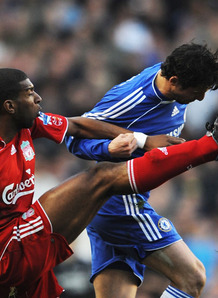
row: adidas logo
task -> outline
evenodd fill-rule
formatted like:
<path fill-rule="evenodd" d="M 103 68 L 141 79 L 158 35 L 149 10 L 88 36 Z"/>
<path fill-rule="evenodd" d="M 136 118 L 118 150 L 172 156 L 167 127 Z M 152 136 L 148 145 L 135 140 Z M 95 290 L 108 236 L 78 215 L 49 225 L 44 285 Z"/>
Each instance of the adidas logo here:
<path fill-rule="evenodd" d="M 173 117 L 179 113 L 179 108 L 178 110 L 177 106 L 174 106 L 171 116 L 172 117 Z"/>
<path fill-rule="evenodd" d="M 12 145 L 11 150 L 11 155 L 14 155 L 17 151 L 14 145 Z"/>
<path fill-rule="evenodd" d="M 29 168 L 28 170 L 27 168 L 26 173 L 31 174 L 31 170 Z"/>
<path fill-rule="evenodd" d="M 168 155 L 168 152 L 166 147 L 158 147 L 157 149 L 161 151 L 163 152 L 161 153 L 165 153 L 163 154 Z"/>

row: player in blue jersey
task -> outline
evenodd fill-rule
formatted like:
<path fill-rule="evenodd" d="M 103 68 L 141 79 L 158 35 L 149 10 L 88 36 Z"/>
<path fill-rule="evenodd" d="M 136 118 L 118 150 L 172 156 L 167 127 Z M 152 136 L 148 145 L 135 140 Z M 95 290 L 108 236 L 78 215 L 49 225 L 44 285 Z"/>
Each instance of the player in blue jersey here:
<path fill-rule="evenodd" d="M 142 282 L 145 268 L 147 266 L 167 277 L 170 281 L 170 285 L 162 294 L 161 298 L 180 297 L 199 297 L 205 283 L 205 270 L 203 265 L 193 254 L 177 232 L 171 221 L 156 213 L 154 209 L 150 206 L 148 200 L 151 193 L 147 192 L 142 195 L 136 194 L 132 195 L 112 196 L 104 205 L 89 225 L 87 229 L 91 244 L 92 256 L 92 280 L 97 298 L 132 298 L 136 296 L 137 288 Z M 179 136 L 185 123 L 187 104 L 195 100 L 202 101 L 207 90 L 215 90 L 218 86 L 218 52 L 213 53 L 204 45 L 190 43 L 178 47 L 168 56 L 164 62 L 145 69 L 139 74 L 109 90 L 90 112 L 85 113 L 84 117 L 106 121 L 137 132 L 139 148 L 132 154 L 131 158 L 142 156 L 146 147 L 146 135 L 152 136 L 162 134 L 167 134 L 173 136 Z M 66 143 L 69 151 L 81 158 L 102 161 L 106 160 L 117 162 L 123 160 L 121 153 L 122 141 L 119 137 L 111 141 L 106 139 L 100 140 L 77 139 L 72 137 L 66 137 Z"/>

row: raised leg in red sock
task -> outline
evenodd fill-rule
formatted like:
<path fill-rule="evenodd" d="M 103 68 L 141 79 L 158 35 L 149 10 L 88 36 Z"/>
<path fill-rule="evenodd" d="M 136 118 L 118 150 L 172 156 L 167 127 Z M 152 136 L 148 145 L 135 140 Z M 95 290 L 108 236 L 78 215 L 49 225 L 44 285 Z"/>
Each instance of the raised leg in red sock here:
<path fill-rule="evenodd" d="M 200 139 L 186 142 L 178 145 L 154 149 L 145 153 L 143 157 L 136 158 L 127 162 L 129 180 L 132 188 L 135 193 L 142 193 L 157 187 L 168 180 L 192 168 L 207 162 L 215 160 L 218 154 L 218 146 L 212 137 L 205 136 Z"/>

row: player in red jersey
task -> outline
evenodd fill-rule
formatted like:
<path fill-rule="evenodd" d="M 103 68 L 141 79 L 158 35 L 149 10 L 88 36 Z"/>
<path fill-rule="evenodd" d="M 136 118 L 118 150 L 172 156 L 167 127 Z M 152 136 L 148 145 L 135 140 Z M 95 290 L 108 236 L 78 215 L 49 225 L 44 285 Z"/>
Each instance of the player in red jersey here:
<path fill-rule="evenodd" d="M 218 153 L 217 141 L 218 137 L 218 126 L 216 121 L 211 137 L 206 136 L 197 141 L 184 142 L 180 139 L 166 137 L 161 139 L 161 143 L 167 145 L 174 143 L 182 143 L 162 150 L 156 149 L 152 150 L 139 159 L 120 164 L 102 163 L 68 180 L 44 194 L 33 205 L 35 154 L 32 140 L 41 137 L 46 137 L 60 144 L 66 134 L 89 138 L 98 137 L 112 138 L 127 131 L 102 122 L 96 125 L 97 121 L 85 118 L 76 117 L 67 119 L 61 115 L 45 114 L 41 113 L 40 103 L 42 99 L 34 90 L 34 86 L 25 73 L 15 69 L 0 69 L 0 171 L 1 175 L 0 184 L 0 290 L 2 298 L 11 297 L 52 298 L 60 296 L 63 290 L 56 280 L 53 271 L 54 267 L 72 255 L 72 251 L 68 245 L 77 237 L 91 220 L 98 210 L 112 194 L 131 193 L 137 191 L 142 191 L 156 187 L 165 181 L 189 168 L 215 159 Z M 136 148 L 136 141 L 132 133 L 121 135 L 126 142 L 129 154 Z"/>

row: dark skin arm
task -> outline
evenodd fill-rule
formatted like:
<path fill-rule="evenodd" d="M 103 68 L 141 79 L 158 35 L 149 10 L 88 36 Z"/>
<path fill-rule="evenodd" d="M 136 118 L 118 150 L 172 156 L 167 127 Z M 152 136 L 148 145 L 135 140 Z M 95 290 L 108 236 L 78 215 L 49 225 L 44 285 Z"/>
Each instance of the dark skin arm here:
<path fill-rule="evenodd" d="M 71 135 L 77 138 L 84 138 L 107 139 L 112 139 L 109 150 L 112 156 L 117 157 L 129 157 L 133 151 L 137 148 L 136 141 L 132 135 L 133 132 L 124 128 L 102 121 L 95 120 L 83 117 L 73 117 L 68 119 L 69 125 L 67 135 Z M 154 148 L 173 145 L 183 143 L 185 139 L 170 136 L 166 135 L 158 135 L 154 136 L 148 136 L 144 149 L 146 152 Z"/>
<path fill-rule="evenodd" d="M 144 147 L 145 151 L 148 151 L 158 147 L 164 147 L 179 144 L 183 143 L 186 141 L 182 138 L 169 136 L 170 135 L 157 135 L 153 136 L 148 136 L 146 143 Z"/>
<path fill-rule="evenodd" d="M 71 117 L 73 118 L 68 118 L 69 125 L 67 133 L 68 137 L 70 135 L 77 137 L 75 138 L 82 138 L 109 139 L 113 139 L 119 135 L 120 134 L 124 133 L 128 133 L 132 132 L 128 130 L 112 124 L 101 121 L 91 119 L 83 117 Z"/>

